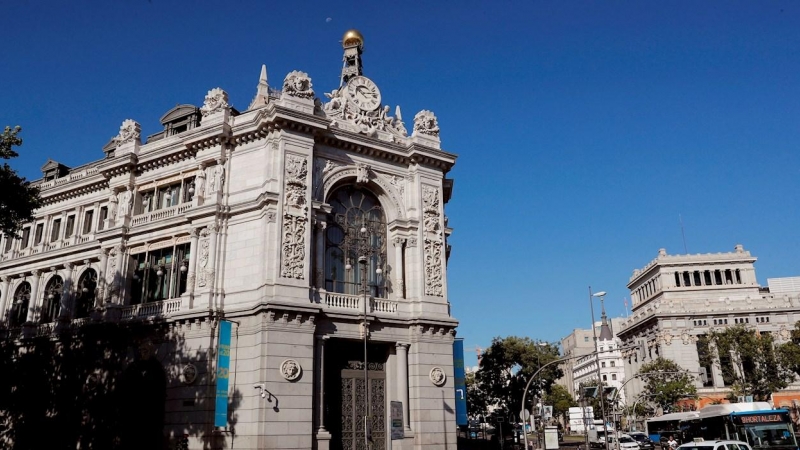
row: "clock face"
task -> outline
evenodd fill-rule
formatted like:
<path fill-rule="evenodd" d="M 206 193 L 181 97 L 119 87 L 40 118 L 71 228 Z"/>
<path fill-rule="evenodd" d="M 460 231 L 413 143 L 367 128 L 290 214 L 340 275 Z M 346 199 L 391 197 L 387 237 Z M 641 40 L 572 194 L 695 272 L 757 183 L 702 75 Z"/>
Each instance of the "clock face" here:
<path fill-rule="evenodd" d="M 381 97 L 378 89 L 374 82 L 367 78 L 362 76 L 358 76 L 349 80 L 347 86 L 347 90 L 350 101 L 363 111 L 371 111 L 377 109 L 380 105 Z"/>

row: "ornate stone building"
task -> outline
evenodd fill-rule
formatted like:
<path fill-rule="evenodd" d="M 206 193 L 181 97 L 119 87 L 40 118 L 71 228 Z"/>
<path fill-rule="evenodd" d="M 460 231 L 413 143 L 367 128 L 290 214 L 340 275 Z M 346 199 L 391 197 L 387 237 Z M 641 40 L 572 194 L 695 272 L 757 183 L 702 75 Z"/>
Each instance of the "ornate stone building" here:
<path fill-rule="evenodd" d="M 768 279 L 768 287 L 761 287 L 757 281 L 754 266 L 756 259 L 739 244 L 733 252 L 710 254 L 670 255 L 663 249 L 659 250 L 658 256 L 643 268 L 635 270 L 628 284 L 633 306 L 631 315 L 623 324 L 617 335 L 622 342 L 626 376 L 630 377 L 638 372 L 642 365 L 660 356 L 673 360 L 686 370 L 698 373 L 697 387 L 700 407 L 716 399 L 726 398 L 730 391 L 730 380 L 726 380 L 718 363 L 702 365 L 700 355 L 710 352 L 705 336 L 713 330 L 736 325 L 744 325 L 758 330 L 762 334 L 771 332 L 778 344 L 787 341 L 795 324 L 800 318 L 800 281 L 796 278 Z M 772 394 L 775 407 L 793 406 L 792 400 L 800 398 L 800 390 L 791 385 L 786 391 Z M 645 381 L 637 378 L 630 381 L 625 388 L 628 399 L 635 399 L 641 394 Z"/>
<path fill-rule="evenodd" d="M 160 118 L 164 130 L 143 139 L 138 122 L 125 120 L 116 136 L 104 149 L 105 157 L 73 169 L 49 160 L 38 183 L 44 203 L 16 240 L 6 236 L 0 246 L 0 302 L 6 334 L 22 348 L 38 336 L 55 341 L 97 323 L 158 325 L 170 338 L 145 333 L 127 345 L 123 365 L 159 360 L 165 382 L 137 388 L 164 400 L 144 414 L 163 417 L 161 432 L 169 443 L 187 433 L 190 448 L 277 449 L 281 448 L 364 449 L 367 416 L 370 449 L 456 448 L 452 347 L 457 321 L 451 316 L 447 293 L 448 227 L 444 207 L 451 197 L 452 180 L 445 178 L 457 156 L 441 149 L 437 119 L 431 111 L 421 111 L 406 125 L 399 109 L 386 106 L 375 83 L 362 74 L 362 36 L 354 30 L 345 34 L 341 84 L 318 96 L 307 73 L 289 72 L 278 89 L 270 87 L 263 67 L 253 102 L 242 112 L 230 106 L 224 89 L 210 89 L 201 107 L 181 104 Z M 230 356 L 227 426 L 213 427 L 218 335 L 221 319 L 233 322 Z M 404 437 L 391 440 L 390 403 L 401 401 Z M 90 374 L 86 383 L 100 383 L 107 373 Z"/>

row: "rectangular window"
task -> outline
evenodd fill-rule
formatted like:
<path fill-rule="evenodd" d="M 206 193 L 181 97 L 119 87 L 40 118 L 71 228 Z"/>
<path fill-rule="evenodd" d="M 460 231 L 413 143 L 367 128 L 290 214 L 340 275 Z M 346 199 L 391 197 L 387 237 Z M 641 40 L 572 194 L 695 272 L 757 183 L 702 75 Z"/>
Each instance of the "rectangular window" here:
<path fill-rule="evenodd" d="M 589 337 L 587 336 L 584 337 L 584 342 L 589 342 Z"/>
<path fill-rule="evenodd" d="M 67 217 L 67 219 L 65 231 L 65 238 L 71 237 L 73 234 L 75 221 L 75 217 L 76 216 L 72 215 Z"/>
<path fill-rule="evenodd" d="M 93 221 L 93 216 L 94 210 L 89 210 L 84 213 L 83 232 L 83 234 L 87 234 L 91 233 L 92 229 Z"/>
<path fill-rule="evenodd" d="M 610 365 L 611 367 L 615 367 L 615 361 L 610 361 Z"/>
<path fill-rule="evenodd" d="M 36 225 L 34 243 L 34 245 L 38 245 L 41 244 L 43 235 L 43 230 L 44 224 L 40 223 Z"/>
<path fill-rule="evenodd" d="M 104 223 L 107 218 L 108 214 L 108 208 L 104 206 L 100 208 L 100 213 L 99 213 L 97 229 L 99 231 L 104 229 L 105 223 Z"/>
<path fill-rule="evenodd" d="M 26 226 L 23 230 L 22 237 L 21 248 L 23 249 L 27 248 L 29 243 L 30 237 L 30 232 L 31 228 Z"/>
<path fill-rule="evenodd" d="M 60 233 L 61 219 L 54 219 L 52 225 L 51 234 L 50 238 L 50 242 L 54 242 L 58 240 L 60 236 Z"/>
<path fill-rule="evenodd" d="M 604 374 L 602 376 L 603 381 L 607 381 L 607 376 L 608 375 Z"/>
<path fill-rule="evenodd" d="M 11 249 L 11 246 L 13 239 L 11 236 L 5 235 L 5 244 L 4 251 L 7 252 Z"/>
<path fill-rule="evenodd" d="M 617 374 L 612 374 L 612 381 L 616 381 L 617 379 Z"/>
<path fill-rule="evenodd" d="M 606 362 L 601 362 L 601 367 L 604 368 L 606 367 Z"/>

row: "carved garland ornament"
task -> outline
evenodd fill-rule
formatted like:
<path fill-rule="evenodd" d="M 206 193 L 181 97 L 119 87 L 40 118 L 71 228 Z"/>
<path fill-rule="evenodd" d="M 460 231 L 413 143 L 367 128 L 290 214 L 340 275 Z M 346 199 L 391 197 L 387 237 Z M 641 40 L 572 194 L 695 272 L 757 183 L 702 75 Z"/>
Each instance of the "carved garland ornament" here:
<path fill-rule="evenodd" d="M 285 379 L 289 381 L 293 381 L 298 380 L 302 373 L 302 368 L 296 360 L 292 359 L 287 359 L 282 362 L 280 369 L 280 373 Z"/>
<path fill-rule="evenodd" d="M 424 240 L 425 284 L 425 294 L 442 297 L 443 292 L 442 249 L 443 245 L 440 215 L 439 214 L 439 194 L 438 189 L 428 186 L 423 186 L 423 220 L 425 236 Z"/>
<path fill-rule="evenodd" d="M 209 116 L 223 111 L 229 107 L 228 100 L 228 94 L 219 87 L 209 90 L 204 100 L 204 104 L 200 109 L 201 113 L 203 117 Z"/>
<path fill-rule="evenodd" d="M 430 372 L 429 377 L 432 383 L 436 386 L 440 387 L 445 385 L 446 381 L 446 375 L 441 367 L 434 367 Z"/>
<path fill-rule="evenodd" d="M 283 87 L 283 92 L 290 96 L 307 99 L 310 99 L 314 97 L 314 93 L 311 80 L 307 73 L 299 71 L 292 71 L 285 77 Z"/>
<path fill-rule="evenodd" d="M 305 236 L 307 219 L 306 215 L 307 171 L 308 160 L 300 156 L 288 155 L 285 174 L 286 182 L 284 206 L 284 218 L 282 238 L 282 261 L 281 276 L 287 278 L 304 279 L 305 243 Z"/>

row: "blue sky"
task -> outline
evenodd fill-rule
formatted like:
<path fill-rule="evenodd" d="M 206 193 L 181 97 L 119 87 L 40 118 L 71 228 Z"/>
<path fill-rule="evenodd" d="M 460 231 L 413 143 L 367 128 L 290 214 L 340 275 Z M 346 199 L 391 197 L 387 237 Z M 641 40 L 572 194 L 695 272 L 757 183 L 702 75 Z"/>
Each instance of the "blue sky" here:
<path fill-rule="evenodd" d="M 201 104 L 207 90 L 220 86 L 228 92 L 233 106 L 244 110 L 253 96 L 262 62 L 267 65 L 271 85 L 279 86 L 289 70 L 308 71 L 318 94 L 336 88 L 341 64 L 340 37 L 347 28 L 357 28 L 365 35 L 365 73 L 379 85 L 385 103 L 401 106 L 407 119 L 422 109 L 432 109 L 439 118 L 444 149 L 460 156 L 450 176 L 455 179 L 454 197 L 447 206 L 453 250 L 449 266 L 449 297 L 466 347 L 487 346 L 493 336 L 524 335 L 553 342 L 577 327 L 589 327 L 588 286 L 608 292 L 606 304 L 611 315 L 622 315 L 627 282 L 633 270 L 648 263 L 663 246 L 671 254 L 685 252 L 678 217 L 682 217 L 689 253 L 728 252 L 739 242 L 760 259 L 755 265 L 761 285 L 770 277 L 800 275 L 800 205 L 800 3 L 787 1 L 624 2 L 620 1 L 432 2 L 233 2 L 141 0 L 119 2 L 6 2 L 3 7 L 0 125 L 23 125 L 21 157 L 11 163 L 25 176 L 34 180 L 48 157 L 73 167 L 102 157 L 102 148 L 128 117 L 141 122 L 144 136 L 159 130 L 158 118 L 177 103 Z M 466 364 L 475 364 L 471 351 Z"/>

